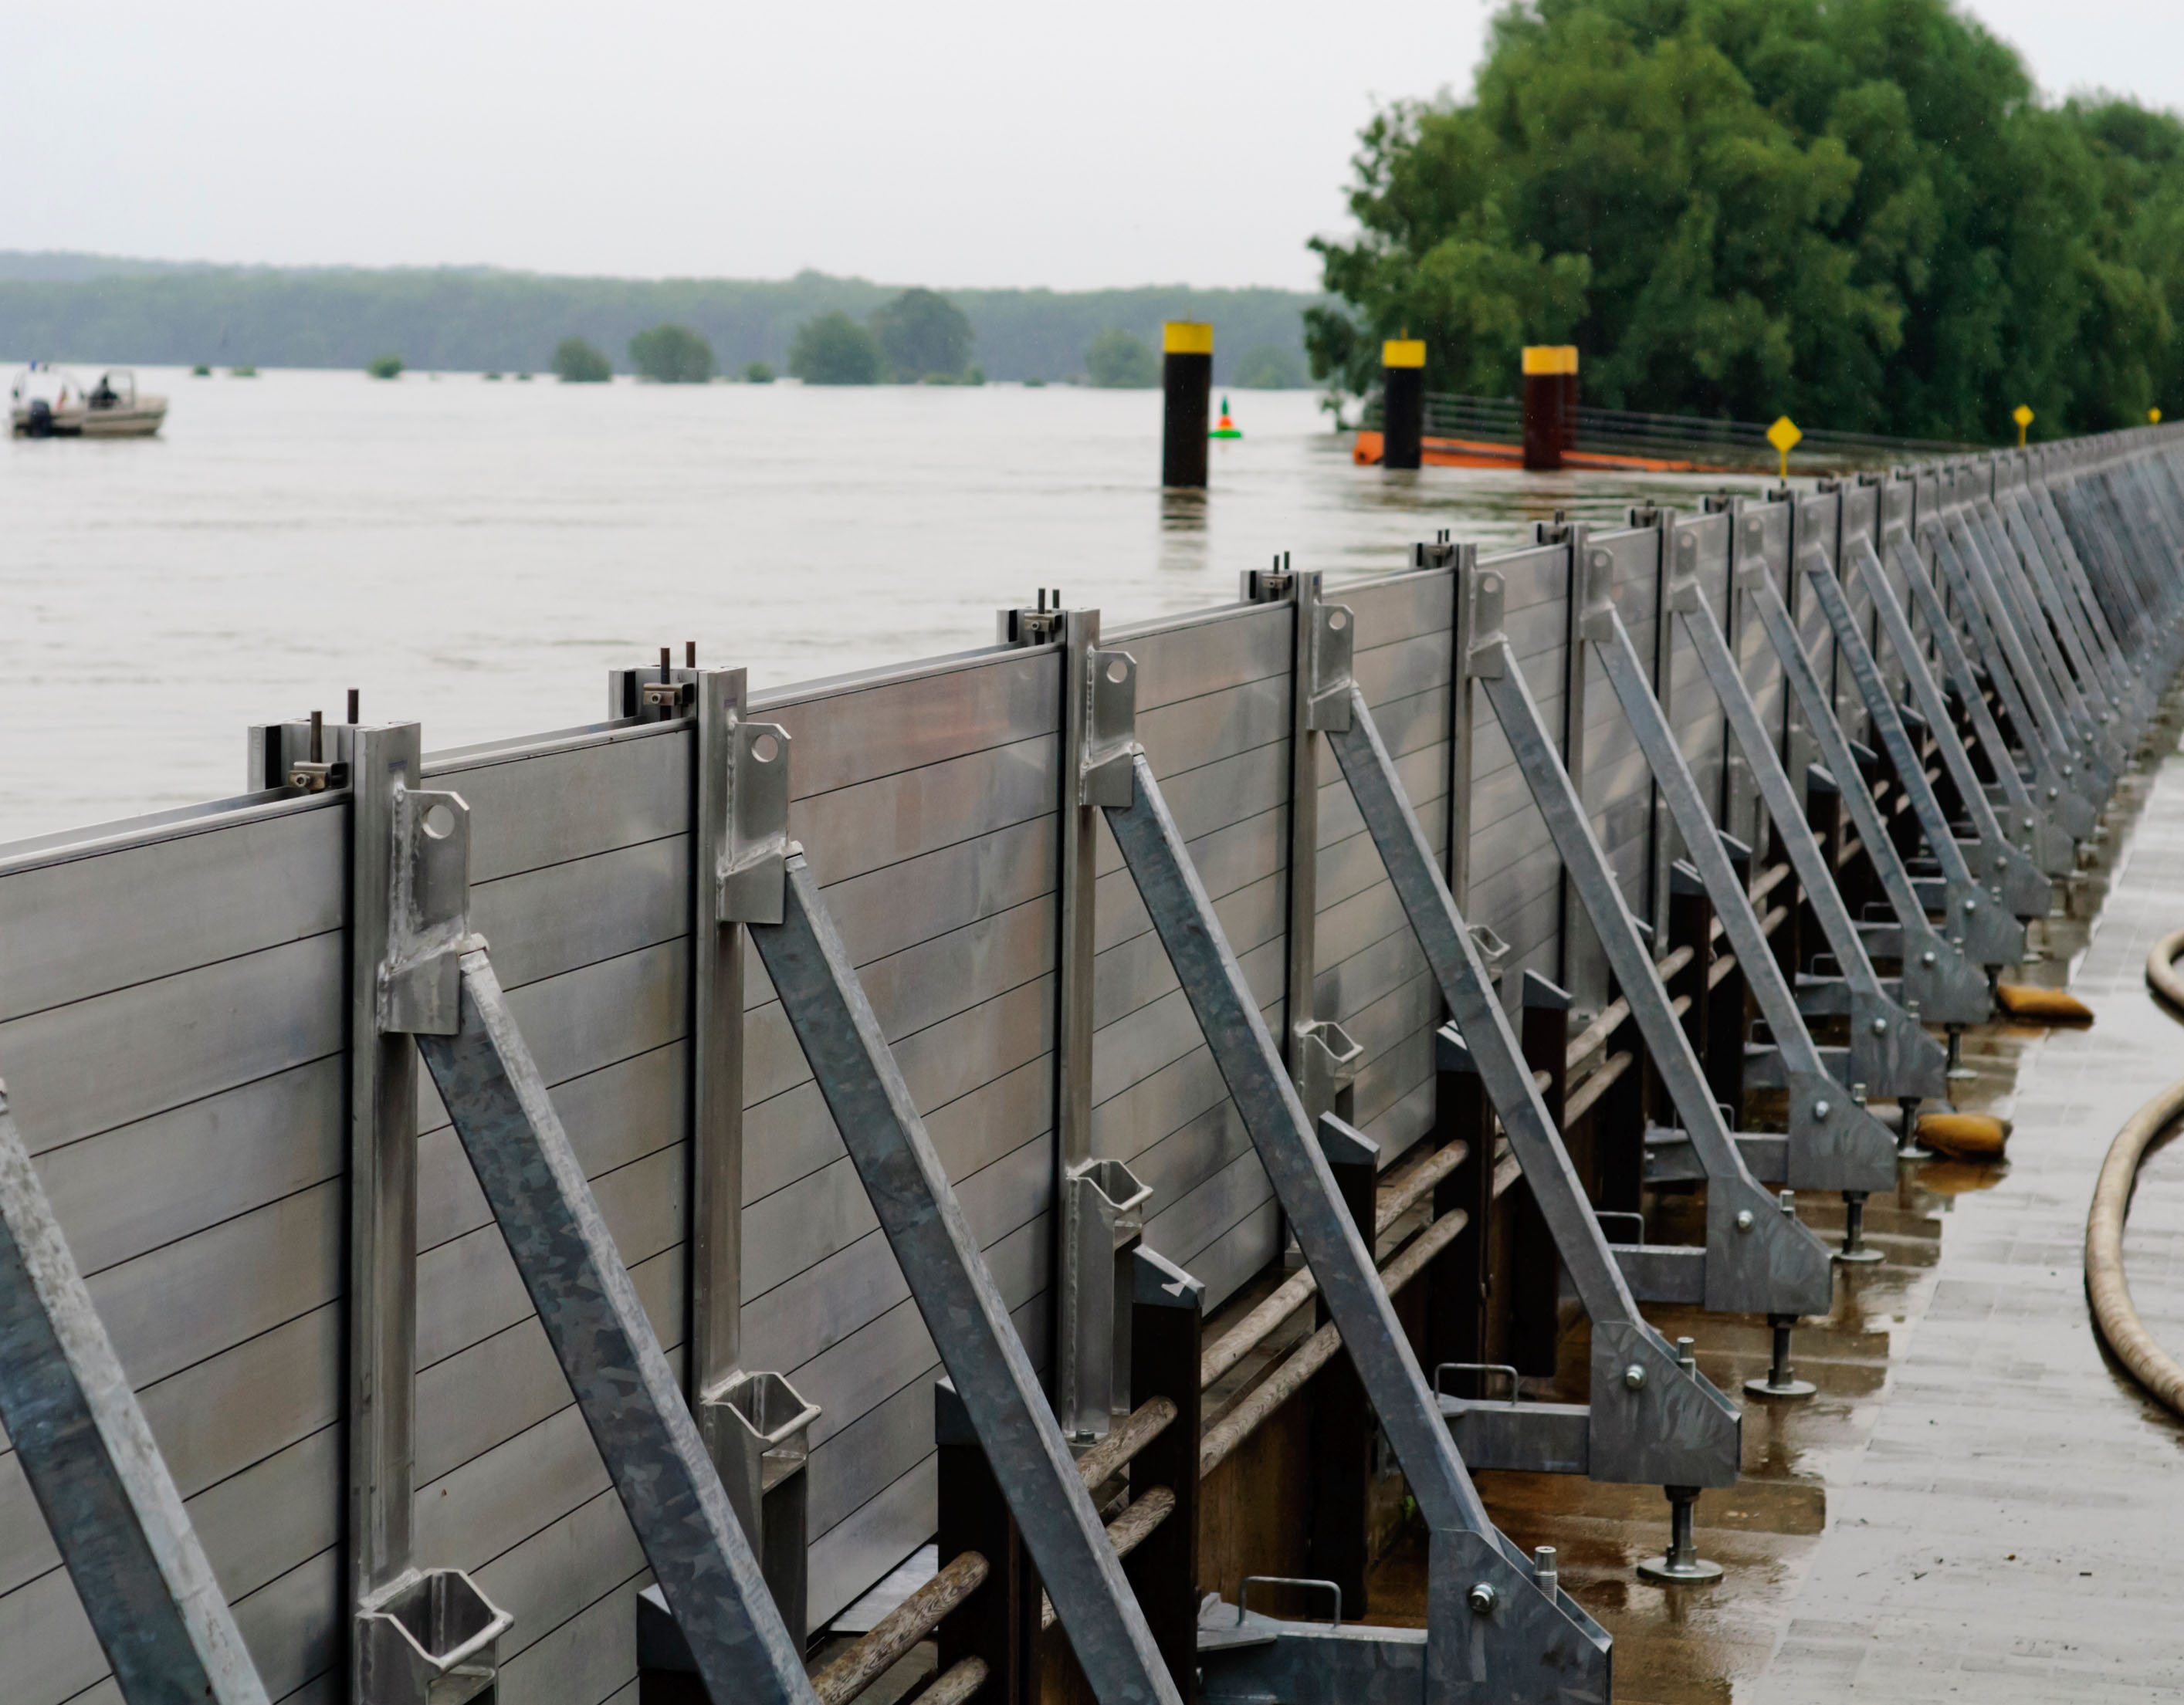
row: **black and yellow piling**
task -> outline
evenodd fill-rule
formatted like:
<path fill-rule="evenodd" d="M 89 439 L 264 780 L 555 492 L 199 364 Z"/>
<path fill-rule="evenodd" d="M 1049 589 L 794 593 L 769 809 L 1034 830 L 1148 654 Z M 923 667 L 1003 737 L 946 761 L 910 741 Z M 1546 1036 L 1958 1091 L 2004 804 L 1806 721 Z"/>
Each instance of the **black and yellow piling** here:
<path fill-rule="evenodd" d="M 1207 484 L 1208 438 L 1214 327 L 1206 322 L 1166 322 L 1163 332 L 1164 421 L 1162 483 L 1167 487 L 1202 488 Z"/>
<path fill-rule="evenodd" d="M 1383 342 L 1383 423 L 1384 435 L 1383 466 L 1393 469 L 1417 469 L 1422 465 L 1424 421 L 1424 380 L 1425 346 L 1424 341 L 1405 337 Z"/>
<path fill-rule="evenodd" d="M 1529 346 L 1523 349 L 1523 461 L 1526 470 L 1553 471 L 1561 468 L 1563 450 L 1571 445 L 1574 434 L 1578 359 L 1575 346 Z"/>

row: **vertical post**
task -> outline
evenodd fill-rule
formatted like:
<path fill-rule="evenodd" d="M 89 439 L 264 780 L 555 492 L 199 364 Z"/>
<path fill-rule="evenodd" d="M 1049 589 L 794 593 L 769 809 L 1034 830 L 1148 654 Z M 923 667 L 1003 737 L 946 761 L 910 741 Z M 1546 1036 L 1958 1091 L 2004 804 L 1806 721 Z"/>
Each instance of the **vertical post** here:
<path fill-rule="evenodd" d="M 1709 988 L 1707 1008 L 1707 1035 L 1704 1065 L 1710 1092 L 1717 1103 L 1729 1109 L 1731 1131 L 1742 1128 L 1744 1043 L 1746 1034 L 1746 984 L 1744 967 L 1734 967 Z M 1752 878 L 1752 853 L 1750 848 L 1726 835 L 1723 844 L 1739 882 L 1748 891 Z M 1708 978 L 1713 978 L 1710 950 Z"/>
<path fill-rule="evenodd" d="M 377 980 L 391 941 L 398 792 L 421 784 L 422 738 L 418 723 L 355 729 L 350 827 L 350 928 L 348 948 L 349 1245 L 348 1394 L 349 1563 L 352 1613 L 359 1617 L 398 1585 L 412 1568 L 415 1325 L 417 1054 L 410 1036 L 382 1032 Z M 363 1677 L 356 1676 L 356 1697 L 367 1702 Z M 365 1643 L 351 1642 L 359 1661 Z"/>
<path fill-rule="evenodd" d="M 1567 602 L 1564 643 L 1564 688 L 1561 758 L 1574 796 L 1582 803 L 1585 796 L 1585 713 L 1589 648 L 1580 630 L 1585 604 L 1583 577 L 1590 530 L 1583 523 L 1563 523 L 1558 510 L 1555 526 L 1540 527 L 1540 543 L 1563 543 L 1568 549 L 1565 579 Z M 1598 957 L 1586 944 L 1595 934 L 1574 879 L 1565 869 L 1559 888 L 1557 931 L 1557 977 L 1561 986 L 1590 1002 L 1599 989 L 1585 962 Z"/>
<path fill-rule="evenodd" d="M 1214 329 L 1209 322 L 1169 321 L 1163 327 L 1163 373 L 1164 412 L 1162 483 L 1167 488 L 1204 488 L 1207 482 L 1209 414 Z"/>
<path fill-rule="evenodd" d="M 965 1602 L 940 1622 L 937 1632 L 940 1674 L 966 1658 L 978 1658 L 987 1665 L 987 1681 L 981 1690 L 982 1705 L 1029 1705 L 1035 1691 L 1035 1661 L 1041 1612 L 1039 1589 L 1021 1535 L 960 1396 L 949 1379 L 935 1385 L 938 1506 L 938 1552 L 943 1565 L 967 1552 L 977 1552 L 989 1562 L 988 1579 Z"/>
<path fill-rule="evenodd" d="M 1424 421 L 1424 342 L 1404 337 L 1383 343 L 1383 467 L 1414 470 L 1422 465 Z"/>
<path fill-rule="evenodd" d="M 1469 673 L 1458 666 L 1451 686 L 1446 861 L 1446 878 L 1453 901 L 1461 913 L 1468 906 L 1469 851 L 1472 835 L 1473 738 L 1475 727 L 1475 694 Z M 1476 625 L 1477 548 L 1474 544 L 1453 545 L 1444 541 L 1436 547 L 1418 547 L 1419 567 L 1427 566 L 1429 552 L 1451 571 L 1452 657 L 1460 660 L 1468 656 Z"/>
<path fill-rule="evenodd" d="M 1523 399 L 1523 465 L 1529 471 L 1555 471 L 1562 468 L 1563 450 L 1573 437 L 1577 361 L 1574 346 L 1527 346 L 1522 352 Z"/>
<path fill-rule="evenodd" d="M 1346 1114 L 1352 1069 L 1359 1050 L 1337 1023 L 1317 1018 L 1314 1000 L 1318 901 L 1317 855 L 1321 738 L 1315 719 L 1315 684 L 1332 666 L 1347 678 L 1351 637 L 1346 610 L 1323 604 L 1320 573 L 1290 570 L 1285 553 L 1279 566 L 1266 571 L 1248 571 L 1241 577 L 1241 595 L 1247 603 L 1290 602 L 1294 611 L 1291 665 L 1291 754 L 1287 836 L 1284 1051 L 1285 1064 L 1311 1120 L 1332 1111 Z M 1346 624 L 1338 630 L 1329 627 L 1329 617 L 1340 616 Z"/>
<path fill-rule="evenodd" d="M 723 1460 L 710 1405 L 738 1370 L 740 1357 L 740 1225 L 744 933 L 741 925 L 722 921 L 714 858 L 727 838 L 733 730 L 747 702 L 745 670 L 706 670 L 697 676 L 693 831 L 690 1113 L 689 1388 L 708 1446 L 717 1462 Z"/>
<path fill-rule="evenodd" d="M 1084 1448 L 1107 1432 L 1128 1375 L 1131 1249 L 1140 1233 L 1146 1190 L 1120 1162 L 1095 1160 L 1092 1151 L 1092 1070 L 1095 952 L 1096 808 L 1087 803 L 1076 764 L 1063 764 L 1056 803 L 1058 832 L 1054 1131 L 1056 1194 L 1062 1209 L 1055 1254 L 1052 1390 L 1057 1417 L 1073 1448 Z M 1083 753 L 1089 736 L 1093 655 L 1100 643 L 1099 611 L 1061 609 L 1058 590 L 1050 608 L 1043 593 L 1036 608 L 1002 610 L 998 626 L 1002 644 L 1059 645 L 1061 750 Z"/>
<path fill-rule="evenodd" d="M 1523 1374 L 1552 1378 L 1556 1370 L 1558 1339 L 1559 1261 L 1554 1240 L 1528 1180 L 1514 1198 L 1511 1226 L 1511 1361 Z M 1550 1120 L 1557 1130 L 1563 1127 L 1567 1106 L 1569 995 L 1534 972 L 1523 973 L 1520 1040 L 1526 1066 L 1549 1078 L 1541 1095 Z"/>
<path fill-rule="evenodd" d="M 1440 1028 L 1434 1038 L 1436 1076 L 1435 1145 L 1437 1149 L 1459 1139 L 1468 1145 L 1467 1157 L 1435 1187 L 1435 1218 L 1461 1209 L 1468 1216 L 1464 1227 L 1428 1268 L 1427 1365 L 1429 1370 L 1446 1362 L 1480 1363 L 1490 1359 L 1487 1323 L 1491 1292 L 1490 1232 L 1494 1204 L 1495 1119 L 1482 1078 L 1469 1049 L 1452 1023 Z"/>
<path fill-rule="evenodd" d="M 1340 1590 L 1345 1619 L 1361 1619 L 1366 1612 L 1366 1578 L 1369 1563 L 1369 1504 L 1373 1421 L 1363 1386 L 1347 1352 L 1333 1358 L 1313 1379 L 1310 1407 L 1313 1491 L 1306 1571 L 1311 1578 L 1334 1581 Z M 1316 1134 L 1343 1201 L 1369 1251 L 1374 1242 L 1378 1146 L 1336 1117 L 1320 1118 Z M 1316 1306 L 1317 1324 L 1326 1325 L 1333 1318 L 1323 1294 Z"/>
<path fill-rule="evenodd" d="M 1199 1485 L 1198 1450 L 1201 1429 L 1201 1371 L 1204 1286 L 1156 1254 L 1141 1248 L 1134 1252 L 1129 1398 L 1134 1411 L 1156 1396 L 1175 1403 L 1176 1419 L 1135 1457 L 1128 1468 L 1134 1499 L 1158 1486 L 1171 1490 L 1176 1500 L 1173 1512 L 1125 1561 L 1124 1569 L 1184 1705 L 1195 1705 L 1197 1661 Z"/>

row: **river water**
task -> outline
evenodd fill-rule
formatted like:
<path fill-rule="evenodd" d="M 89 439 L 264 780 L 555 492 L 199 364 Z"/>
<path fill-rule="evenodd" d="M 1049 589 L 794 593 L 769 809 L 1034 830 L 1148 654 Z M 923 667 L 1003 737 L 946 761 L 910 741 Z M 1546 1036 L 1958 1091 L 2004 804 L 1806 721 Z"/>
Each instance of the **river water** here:
<path fill-rule="evenodd" d="M 1243 439 L 1214 443 L 1210 489 L 1201 498 L 1160 491 L 1158 393 L 1026 388 L 577 386 L 411 373 L 392 383 L 332 371 L 271 371 L 253 381 L 145 369 L 139 383 L 172 398 L 167 427 L 151 442 L 0 441 L 0 842 L 233 794 L 243 787 L 244 727 L 321 710 L 337 719 L 347 688 L 360 688 L 365 719 L 421 721 L 428 750 L 602 717 L 606 671 L 696 640 L 701 664 L 748 666 L 756 687 L 786 683 L 991 643 L 995 610 L 1050 586 L 1113 623 L 1233 601 L 1240 573 L 1287 549 L 1297 568 L 1386 572 L 1440 527 L 1498 549 L 1559 507 L 1603 520 L 1643 496 L 1695 504 L 1696 481 L 1357 468 L 1308 393 L 1233 394 Z"/>

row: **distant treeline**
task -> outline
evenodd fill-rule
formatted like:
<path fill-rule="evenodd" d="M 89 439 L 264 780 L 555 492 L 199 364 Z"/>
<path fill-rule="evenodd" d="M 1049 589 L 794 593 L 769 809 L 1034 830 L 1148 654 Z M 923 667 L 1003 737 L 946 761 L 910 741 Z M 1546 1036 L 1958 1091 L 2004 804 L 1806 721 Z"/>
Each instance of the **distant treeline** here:
<path fill-rule="evenodd" d="M 629 338 L 665 321 L 692 328 L 710 344 L 721 370 L 733 373 L 754 360 L 783 368 L 800 326 L 834 310 L 862 321 L 901 287 L 806 271 L 786 281 L 632 280 L 543 276 L 486 269 L 308 270 L 174 265 L 75 255 L 0 254 L 0 359 L 156 364 L 355 368 L 393 350 L 414 370 L 546 371 L 562 338 L 580 335 L 625 368 Z M 1066 381 L 1085 372 L 1085 353 L 1103 332 L 1120 328 L 1157 347 L 1164 320 L 1206 319 L 1216 326 L 1216 380 L 1229 383 L 1248 356 L 1279 349 L 1295 384 L 1306 382 L 1301 315 L 1322 297 L 1273 289 L 1204 290 L 1158 286 L 1104 291 L 951 290 L 942 293 L 968 317 L 975 335 L 974 359 L 989 379 Z"/>

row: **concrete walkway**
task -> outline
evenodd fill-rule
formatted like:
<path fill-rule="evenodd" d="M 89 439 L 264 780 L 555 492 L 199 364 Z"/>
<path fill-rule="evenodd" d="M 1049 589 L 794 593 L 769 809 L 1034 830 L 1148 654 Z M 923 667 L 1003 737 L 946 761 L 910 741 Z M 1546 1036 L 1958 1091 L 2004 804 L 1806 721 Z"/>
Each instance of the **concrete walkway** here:
<path fill-rule="evenodd" d="M 2142 961 L 2155 939 L 2184 922 L 2184 758 L 2172 754 L 2124 785 L 2143 796 L 2136 818 L 2120 799 L 2105 895 L 2070 985 L 2098 1015 L 2092 1029 L 1979 1038 L 1988 1081 L 2000 1090 L 2011 1053 L 2019 1051 L 2008 1170 L 1994 1187 L 1953 1195 L 1928 1286 L 1909 1286 L 1888 1318 L 1887 1371 L 1862 1444 L 1822 1457 L 1827 1523 L 1817 1542 L 1791 1568 L 1779 1643 L 1761 1674 L 1733 1688 L 1733 1697 L 1791 1705 L 1861 1698 L 1890 1701 L 2184 1701 L 2184 1428 L 2144 1397 L 2105 1354 L 2092 1329 L 2081 1274 L 2084 1220 L 2098 1172 L 2114 1133 L 2138 1106 L 2184 1072 L 2184 1025 L 2157 1007 L 2142 983 Z M 2184 1153 L 2174 1149 L 2148 1162 L 2129 1227 L 2127 1266 L 2141 1313 L 2163 1342 L 2184 1349 Z"/>

